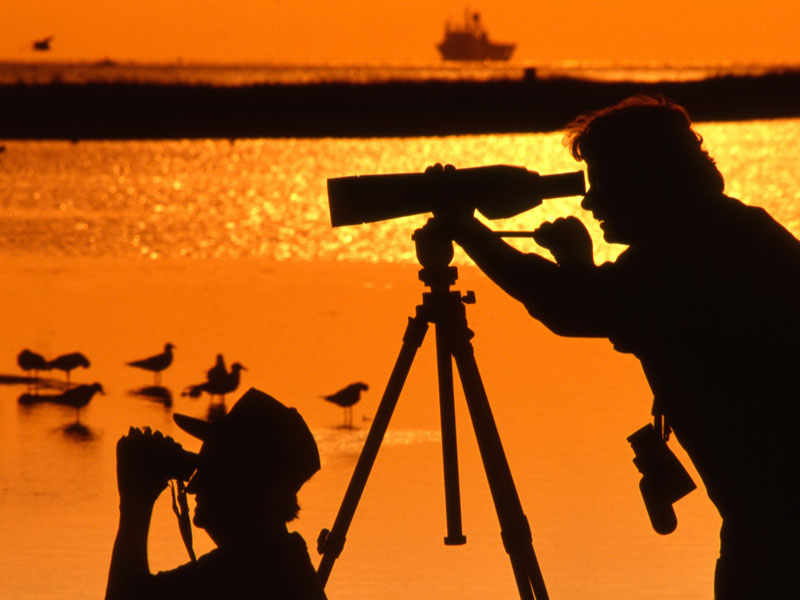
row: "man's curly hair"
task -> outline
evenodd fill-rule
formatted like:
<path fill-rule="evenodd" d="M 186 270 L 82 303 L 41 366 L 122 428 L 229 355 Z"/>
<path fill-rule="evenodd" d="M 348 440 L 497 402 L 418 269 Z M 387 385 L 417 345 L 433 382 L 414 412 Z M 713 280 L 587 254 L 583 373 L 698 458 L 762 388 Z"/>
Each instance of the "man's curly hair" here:
<path fill-rule="evenodd" d="M 638 177 L 673 192 L 711 194 L 720 194 L 724 189 L 724 180 L 714 161 L 703 147 L 703 138 L 692 129 L 691 119 L 685 109 L 665 96 L 640 94 L 630 97 L 615 105 L 579 116 L 568 125 L 564 143 L 576 159 L 585 161 L 602 160 L 604 156 L 623 158 L 630 163 L 631 177 Z"/>

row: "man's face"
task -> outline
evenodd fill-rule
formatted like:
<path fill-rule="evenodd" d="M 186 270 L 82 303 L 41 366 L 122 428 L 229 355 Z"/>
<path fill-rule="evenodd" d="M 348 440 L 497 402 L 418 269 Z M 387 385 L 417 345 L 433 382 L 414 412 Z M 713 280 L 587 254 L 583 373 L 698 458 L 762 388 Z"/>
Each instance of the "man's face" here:
<path fill-rule="evenodd" d="M 226 450 L 221 450 L 213 442 L 205 441 L 200 450 L 197 469 L 188 483 L 186 492 L 195 496 L 195 506 L 193 518 L 194 525 L 205 530 L 218 546 L 239 540 L 251 530 L 254 520 L 264 517 L 263 512 L 273 491 L 272 485 L 267 477 L 262 476 L 255 480 L 252 476 L 253 463 L 246 463 Z"/>
<path fill-rule="evenodd" d="M 595 219 L 599 221 L 606 241 L 611 243 L 632 244 L 648 235 L 650 218 L 648 202 L 650 198 L 642 183 L 637 181 L 630 167 L 625 167 L 624 161 L 605 159 L 601 161 L 593 160 L 587 162 L 587 170 L 590 187 L 581 205 L 585 210 L 590 211 Z"/>
<path fill-rule="evenodd" d="M 235 512 L 236 496 L 234 481 L 231 475 L 231 470 L 225 468 L 223 464 L 207 451 L 206 443 L 201 450 L 197 468 L 187 487 L 187 492 L 195 495 L 195 508 L 193 522 L 195 526 L 205 529 L 213 538 L 215 529 L 224 527 L 231 513 Z"/>

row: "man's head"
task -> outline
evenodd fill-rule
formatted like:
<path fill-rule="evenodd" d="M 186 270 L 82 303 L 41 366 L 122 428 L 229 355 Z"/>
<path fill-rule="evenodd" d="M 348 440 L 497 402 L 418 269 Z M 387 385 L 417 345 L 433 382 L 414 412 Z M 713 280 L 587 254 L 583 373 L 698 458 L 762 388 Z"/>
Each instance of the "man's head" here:
<path fill-rule="evenodd" d="M 565 142 L 576 160 L 586 160 L 590 187 L 583 204 L 600 221 L 607 241 L 631 243 L 641 236 L 650 236 L 671 213 L 682 210 L 681 204 L 721 194 L 724 188 L 724 181 L 713 160 L 702 147 L 702 137 L 693 130 L 688 114 L 682 107 L 661 96 L 640 96 L 629 98 L 618 104 L 580 117 L 570 124 Z"/>
<path fill-rule="evenodd" d="M 213 538 L 223 537 L 255 520 L 284 523 L 295 518 L 299 509 L 296 495 L 300 488 L 320 467 L 318 450 L 313 436 L 299 413 L 261 391 L 252 388 L 238 400 L 227 414 L 218 420 L 210 422 L 179 414 L 174 415 L 175 422 L 184 430 L 203 441 L 199 454 L 197 469 L 186 490 L 196 495 L 195 525 L 206 529 Z"/>

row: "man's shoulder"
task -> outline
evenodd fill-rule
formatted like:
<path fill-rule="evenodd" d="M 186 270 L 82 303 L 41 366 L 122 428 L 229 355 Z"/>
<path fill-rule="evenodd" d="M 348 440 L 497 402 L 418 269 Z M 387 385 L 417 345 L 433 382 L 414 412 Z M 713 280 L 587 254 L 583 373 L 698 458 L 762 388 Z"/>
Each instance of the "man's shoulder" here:
<path fill-rule="evenodd" d="M 714 218 L 718 219 L 725 216 L 733 222 L 740 222 L 751 226 L 755 226 L 784 229 L 782 225 L 763 207 L 748 204 L 736 198 L 724 195 L 722 195 L 721 200 L 718 205 L 720 208 Z"/>
<path fill-rule="evenodd" d="M 306 543 L 299 533 L 290 533 L 270 543 L 260 544 L 243 549 L 230 550 L 217 548 L 191 562 L 168 571 L 162 571 L 153 577 L 154 598 L 168 597 L 172 600 L 183 597 L 201 598 L 240 597 L 316 599 L 325 597 L 308 554 Z"/>
<path fill-rule="evenodd" d="M 784 225 L 779 222 L 764 208 L 746 204 L 737 199 L 725 196 L 728 208 L 727 223 L 734 235 L 738 237 L 742 245 L 749 245 L 751 251 L 760 248 L 769 252 L 787 252 L 791 255 L 800 255 L 800 242 Z"/>
<path fill-rule="evenodd" d="M 601 275 L 612 276 L 618 273 L 626 272 L 637 267 L 638 265 L 646 263 L 648 253 L 634 247 L 627 247 L 612 261 L 606 261 L 597 266 L 595 272 Z"/>

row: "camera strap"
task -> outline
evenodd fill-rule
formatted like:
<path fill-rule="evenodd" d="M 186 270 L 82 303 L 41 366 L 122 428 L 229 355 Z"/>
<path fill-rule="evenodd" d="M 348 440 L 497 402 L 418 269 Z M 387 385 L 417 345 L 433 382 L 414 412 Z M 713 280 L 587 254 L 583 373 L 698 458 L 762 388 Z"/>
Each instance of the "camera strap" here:
<path fill-rule="evenodd" d="M 179 529 L 182 539 L 192 562 L 196 562 L 196 556 L 193 547 L 193 543 L 191 525 L 185 483 L 179 479 L 174 482 L 170 479 L 169 483 L 172 497 L 172 509 L 176 516 L 178 521 Z"/>
<path fill-rule="evenodd" d="M 671 428 L 665 416 L 664 416 L 660 401 L 657 396 L 654 396 L 651 413 L 654 417 L 654 421 L 653 425 L 655 430 L 665 442 L 668 441 L 671 433 Z"/>

